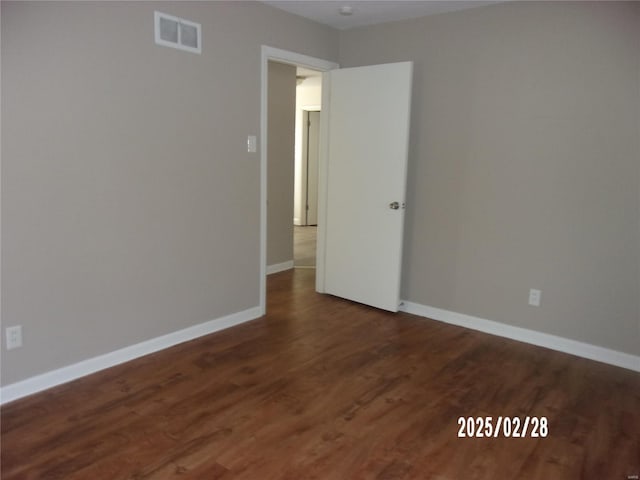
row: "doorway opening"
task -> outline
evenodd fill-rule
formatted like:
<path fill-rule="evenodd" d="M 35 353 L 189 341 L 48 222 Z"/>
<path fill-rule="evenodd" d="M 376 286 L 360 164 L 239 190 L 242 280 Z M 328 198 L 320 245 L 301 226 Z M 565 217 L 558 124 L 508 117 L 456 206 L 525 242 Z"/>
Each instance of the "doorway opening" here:
<path fill-rule="evenodd" d="M 274 176 L 270 168 L 279 159 L 273 158 L 272 149 L 274 143 L 280 143 L 278 136 L 272 133 L 274 104 L 270 92 L 272 86 L 269 73 L 269 66 L 276 63 L 294 67 L 294 88 L 298 76 L 316 76 L 317 80 L 309 81 L 308 86 L 315 82 L 322 84 L 321 72 L 339 68 L 336 63 L 263 45 L 261 59 L 262 66 L 261 91 L 260 153 L 261 171 L 261 214 L 260 255 L 261 261 L 260 284 L 260 308 L 262 313 L 266 313 L 266 275 L 294 267 L 294 231 L 297 227 L 312 228 L 315 232 L 317 227 L 308 224 L 319 222 L 306 213 L 308 197 L 313 198 L 312 188 L 305 180 L 305 187 L 301 186 L 297 196 L 293 194 L 294 187 L 293 180 L 295 176 L 293 171 L 294 163 L 291 161 L 291 183 L 286 189 L 291 191 L 291 207 L 288 211 L 283 210 L 288 218 L 288 236 L 291 247 L 291 253 L 287 261 L 273 256 L 273 244 L 271 240 L 276 226 L 272 225 L 274 204 L 273 195 L 283 191 L 273 181 Z M 311 249 L 318 252 L 318 260 L 313 254 L 313 264 L 322 265 L 322 239 L 316 239 L 318 234 L 314 232 L 312 242 L 319 246 Z M 306 112 L 318 111 L 323 101 L 319 99 L 306 104 Z M 300 198 L 297 215 L 292 202 L 297 198 Z M 299 212 L 303 205 L 305 212 L 304 218 Z M 303 244 L 309 245 L 310 241 L 302 241 Z M 292 122 L 291 131 L 295 128 L 295 123 Z M 299 148 L 302 153 L 302 140 Z M 300 107 L 300 116 L 304 115 Z M 296 216 L 300 225 L 296 225 Z M 301 125 L 300 132 L 304 133 Z M 301 200 L 304 192 L 304 201 Z M 308 259 L 305 263 L 311 263 Z"/>

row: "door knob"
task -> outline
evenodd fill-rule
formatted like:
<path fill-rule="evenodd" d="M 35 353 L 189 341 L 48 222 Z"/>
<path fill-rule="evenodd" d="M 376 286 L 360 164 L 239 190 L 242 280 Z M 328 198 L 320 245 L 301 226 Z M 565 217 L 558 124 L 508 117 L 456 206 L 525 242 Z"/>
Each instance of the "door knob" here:
<path fill-rule="evenodd" d="M 389 204 L 389 208 L 393 210 L 398 210 L 400 207 L 399 201 L 398 203 L 397 201 Z"/>

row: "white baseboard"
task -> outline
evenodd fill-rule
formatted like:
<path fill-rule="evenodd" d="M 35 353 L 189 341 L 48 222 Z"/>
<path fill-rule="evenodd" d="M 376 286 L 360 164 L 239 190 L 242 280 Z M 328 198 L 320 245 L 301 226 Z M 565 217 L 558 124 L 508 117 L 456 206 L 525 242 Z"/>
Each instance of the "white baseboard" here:
<path fill-rule="evenodd" d="M 451 324 L 539 346 L 593 360 L 640 372 L 640 356 L 633 355 L 577 341 L 553 335 L 467 315 L 402 300 L 400 310 L 405 312 Z"/>
<path fill-rule="evenodd" d="M 282 263 L 270 265 L 268 265 L 266 271 L 267 275 L 273 274 L 276 273 L 294 268 L 294 260 L 290 260 Z"/>
<path fill-rule="evenodd" d="M 29 378 L 0 388 L 0 404 L 6 403 L 105 369 L 196 338 L 209 334 L 261 317 L 260 307 L 255 307 L 158 337 L 68 366 Z"/>

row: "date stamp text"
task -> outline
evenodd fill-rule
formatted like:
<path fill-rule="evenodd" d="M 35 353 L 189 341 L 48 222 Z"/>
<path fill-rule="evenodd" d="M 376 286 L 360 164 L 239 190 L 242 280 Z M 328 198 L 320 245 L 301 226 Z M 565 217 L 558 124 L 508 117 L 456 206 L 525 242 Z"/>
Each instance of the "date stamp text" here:
<path fill-rule="evenodd" d="M 537 417 L 533 416 L 519 417 L 497 416 L 499 417 L 486 416 L 484 417 L 459 417 L 457 422 L 459 427 L 457 436 L 460 438 L 496 438 L 500 437 L 507 438 L 544 438 L 548 436 L 549 432 L 549 426 L 547 417 Z"/>

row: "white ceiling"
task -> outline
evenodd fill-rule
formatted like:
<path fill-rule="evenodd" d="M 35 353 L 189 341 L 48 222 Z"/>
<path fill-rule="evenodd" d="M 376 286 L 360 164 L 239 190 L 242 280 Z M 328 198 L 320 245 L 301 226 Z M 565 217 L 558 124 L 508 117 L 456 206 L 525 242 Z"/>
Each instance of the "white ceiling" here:
<path fill-rule="evenodd" d="M 263 0 L 264 3 L 289 12 L 338 29 L 347 29 L 362 26 L 407 19 L 489 5 L 500 1 L 486 1 L 474 0 L 470 1 L 456 0 L 435 1 L 427 0 L 415 0 L 411 1 L 399 0 L 379 0 L 373 1 L 365 0 L 345 1 L 335 0 Z M 339 13 L 341 6 L 350 6 L 354 12 L 349 16 L 344 16 Z"/>

